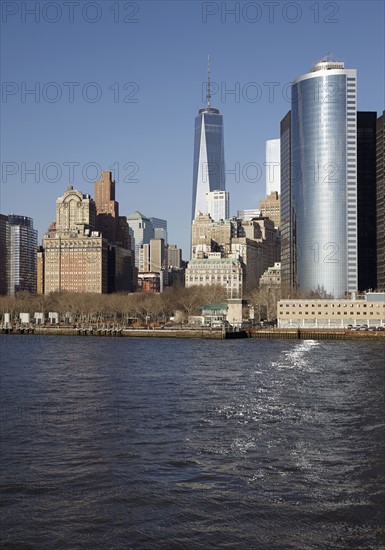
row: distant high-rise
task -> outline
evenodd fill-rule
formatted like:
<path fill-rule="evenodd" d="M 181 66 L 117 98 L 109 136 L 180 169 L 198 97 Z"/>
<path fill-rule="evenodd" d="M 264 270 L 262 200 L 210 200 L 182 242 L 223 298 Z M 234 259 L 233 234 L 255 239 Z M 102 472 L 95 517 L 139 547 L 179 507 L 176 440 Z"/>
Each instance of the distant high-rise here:
<path fill-rule="evenodd" d="M 89 194 L 85 194 L 68 186 L 66 192 L 56 200 L 56 222 L 43 237 L 44 261 L 44 294 L 58 291 L 104 293 L 108 291 L 108 256 L 107 241 L 99 231 L 95 231 L 96 217 L 96 204 Z"/>
<path fill-rule="evenodd" d="M 220 191 L 217 190 L 206 193 L 207 208 L 207 212 L 215 222 L 216 221 L 229 219 L 229 193 L 225 191 Z"/>
<path fill-rule="evenodd" d="M 260 200 L 259 204 L 259 208 L 262 216 L 270 218 L 274 222 L 274 226 L 279 229 L 280 225 L 280 199 L 279 195 L 277 191 L 273 191 L 268 195 L 266 199 Z"/>
<path fill-rule="evenodd" d="M 169 244 L 171 245 L 168 245 L 168 267 L 171 268 L 181 269 L 182 267 L 182 249 L 173 244 Z"/>
<path fill-rule="evenodd" d="M 150 221 L 154 229 L 154 238 L 157 239 L 163 239 L 166 244 L 167 244 L 168 240 L 167 225 L 167 221 L 159 218 L 153 217 L 149 217 Z"/>
<path fill-rule="evenodd" d="M 223 118 L 218 109 L 211 108 L 210 67 L 210 61 L 209 59 L 208 72 L 207 95 L 206 94 L 207 106 L 199 110 L 199 113 L 195 120 L 195 129 L 193 171 L 192 217 L 194 220 L 199 212 L 206 214 L 207 210 L 206 193 L 217 190 L 224 191 L 225 187 L 224 141 Z"/>
<path fill-rule="evenodd" d="M 117 235 L 119 211 L 119 207 L 117 202 L 115 199 L 115 181 L 111 179 L 112 174 L 108 171 L 101 172 L 101 178 L 95 184 L 96 225 L 96 227 L 109 242 L 115 243 L 117 240 Z"/>
<path fill-rule="evenodd" d="M 8 294 L 13 294 L 24 290 L 35 294 L 37 290 L 37 232 L 33 227 L 33 220 L 28 217 L 13 214 L 8 215 L 7 268 Z"/>
<path fill-rule="evenodd" d="M 150 241 L 150 272 L 162 272 L 162 276 L 163 282 L 166 286 L 168 283 L 168 252 L 166 244 L 162 238 L 155 238 Z"/>
<path fill-rule="evenodd" d="M 41 246 L 39 246 L 37 252 L 37 294 L 41 294 L 40 295 L 44 294 L 44 271 L 45 273 L 44 266 L 44 259 L 45 261 L 44 248 Z"/>
<path fill-rule="evenodd" d="M 139 252 L 144 244 L 149 244 L 150 240 L 154 238 L 154 228 L 149 218 L 148 218 L 138 211 L 136 211 L 128 216 L 127 217 L 127 221 L 134 235 L 135 247 L 135 266 L 139 269 Z"/>
<path fill-rule="evenodd" d="M 96 229 L 102 233 L 103 237 L 107 239 L 109 243 L 131 249 L 130 236 L 126 217 L 119 215 L 119 204 L 115 199 L 115 182 L 112 178 L 112 173 L 109 171 L 102 171 L 100 180 L 95 183 L 96 226 Z"/>
<path fill-rule="evenodd" d="M 294 240 L 295 236 L 292 231 L 292 211 L 291 188 L 291 111 L 289 111 L 282 120 L 280 124 L 281 146 L 280 150 L 281 190 L 280 204 L 281 230 L 281 281 L 283 287 L 292 288 L 295 286 Z"/>
<path fill-rule="evenodd" d="M 52 224 L 43 239 L 43 249 L 40 260 L 44 271 L 39 280 L 39 289 L 43 285 L 45 294 L 56 291 L 103 293 L 112 292 L 129 291 L 135 289 L 136 284 L 133 266 L 133 253 L 130 247 L 130 239 L 126 217 L 119 216 L 119 206 L 115 199 L 115 183 L 112 179 L 111 172 L 102 172 L 101 178 L 95 185 L 96 202 L 90 196 L 68 186 L 67 190 L 56 202 L 56 223 Z"/>
<path fill-rule="evenodd" d="M 157 279 L 159 278 L 159 289 L 155 289 L 158 291 L 163 292 L 163 287 L 168 285 L 168 248 L 163 238 L 156 239 L 151 239 L 149 243 L 144 243 L 139 251 L 139 271 L 138 276 L 142 282 L 141 286 L 143 290 L 146 290 L 144 283 L 143 274 L 150 273 Z"/>
<path fill-rule="evenodd" d="M 376 175 L 377 197 L 377 288 L 385 291 L 385 110 L 382 115 L 377 119 L 376 130 Z"/>
<path fill-rule="evenodd" d="M 376 128 L 377 112 L 363 112 L 357 111 L 357 199 L 358 249 L 358 290 L 364 290 L 377 289 L 377 260 L 376 231 L 377 227 L 376 220 Z"/>
<path fill-rule="evenodd" d="M 7 274 L 8 252 L 8 216 L 0 214 L 0 294 L 6 294 L 8 289 L 7 286 Z"/>
<path fill-rule="evenodd" d="M 266 141 L 266 160 L 265 164 L 266 170 L 266 196 L 268 196 L 273 192 L 281 193 L 280 176 L 280 139 L 274 139 Z"/>
<path fill-rule="evenodd" d="M 357 233 L 357 166 L 356 69 L 345 69 L 342 62 L 326 60 L 315 64 L 310 72 L 301 76 L 294 81 L 292 88 L 291 133 L 291 198 L 292 204 L 291 221 L 296 250 L 295 265 L 296 286 L 300 289 L 314 290 L 322 288 L 335 297 L 342 297 L 346 292 L 358 290 Z"/>

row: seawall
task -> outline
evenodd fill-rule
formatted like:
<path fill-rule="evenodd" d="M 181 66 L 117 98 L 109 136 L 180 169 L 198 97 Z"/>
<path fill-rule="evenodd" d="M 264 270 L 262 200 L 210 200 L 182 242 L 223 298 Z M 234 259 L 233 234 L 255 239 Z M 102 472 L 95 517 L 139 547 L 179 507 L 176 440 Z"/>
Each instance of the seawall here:
<path fill-rule="evenodd" d="M 84 336 L 122 337 L 167 338 L 219 339 L 239 339 L 243 338 L 264 339 L 289 339 L 338 340 L 373 339 L 385 341 L 385 331 L 356 331 L 317 329 L 251 329 L 244 331 L 228 332 L 224 333 L 219 329 L 201 328 L 203 329 L 175 328 L 160 329 L 114 328 L 106 329 L 63 327 L 48 326 L 50 327 L 40 327 L 2 328 L 0 333 L 29 335 Z"/>

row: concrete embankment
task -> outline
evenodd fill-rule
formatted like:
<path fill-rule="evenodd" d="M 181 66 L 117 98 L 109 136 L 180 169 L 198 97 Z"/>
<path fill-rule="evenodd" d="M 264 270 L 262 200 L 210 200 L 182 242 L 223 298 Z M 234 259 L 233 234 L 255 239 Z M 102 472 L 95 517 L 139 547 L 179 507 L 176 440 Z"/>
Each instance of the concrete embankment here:
<path fill-rule="evenodd" d="M 10 334 L 37 335 L 53 335 L 60 336 L 64 335 L 71 336 L 93 336 L 116 337 L 179 338 L 222 339 L 225 337 L 221 330 L 209 329 L 178 329 L 125 329 L 119 328 L 97 329 L 92 327 L 82 328 L 62 327 L 43 327 L 23 328 L 3 329 L 2 333 Z"/>
<path fill-rule="evenodd" d="M 153 330 L 151 329 L 147 330 L 145 329 L 141 330 L 135 329 L 133 330 L 127 329 L 122 330 L 122 335 L 128 337 L 140 337 L 173 338 L 194 338 L 215 339 L 219 339 L 223 338 L 222 331 L 218 330 L 209 330 L 205 329 L 201 330 L 193 329 L 189 330 L 189 329 Z"/>
<path fill-rule="evenodd" d="M 312 329 L 251 329 L 247 331 L 237 331 L 224 333 L 219 329 L 176 328 L 158 329 L 108 328 L 98 329 L 91 327 L 85 328 L 61 327 L 38 327 L 2 329 L 1 333 L 30 335 L 83 336 L 124 337 L 165 338 L 221 339 L 239 339 L 243 338 L 266 339 L 296 339 L 331 340 L 376 339 L 385 341 L 385 331 L 353 331 L 320 329 L 316 330 Z"/>

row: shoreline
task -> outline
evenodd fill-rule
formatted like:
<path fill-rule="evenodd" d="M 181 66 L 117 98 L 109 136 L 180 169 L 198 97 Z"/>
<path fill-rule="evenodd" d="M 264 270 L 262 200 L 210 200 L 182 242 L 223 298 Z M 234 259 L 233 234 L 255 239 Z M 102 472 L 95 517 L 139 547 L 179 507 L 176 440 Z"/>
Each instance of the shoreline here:
<path fill-rule="evenodd" d="M 254 329 L 232 332 L 224 332 L 220 329 L 200 328 L 176 328 L 168 329 L 136 328 L 118 328 L 102 329 L 65 327 L 41 327 L 25 328 L 1 329 L 1 334 L 17 335 L 60 336 L 87 336 L 110 337 L 128 337 L 161 338 L 214 339 L 242 339 L 246 338 L 257 339 L 295 339 L 302 340 L 306 339 L 319 340 L 339 340 L 368 339 L 385 340 L 385 331 L 353 331 L 330 329 Z"/>

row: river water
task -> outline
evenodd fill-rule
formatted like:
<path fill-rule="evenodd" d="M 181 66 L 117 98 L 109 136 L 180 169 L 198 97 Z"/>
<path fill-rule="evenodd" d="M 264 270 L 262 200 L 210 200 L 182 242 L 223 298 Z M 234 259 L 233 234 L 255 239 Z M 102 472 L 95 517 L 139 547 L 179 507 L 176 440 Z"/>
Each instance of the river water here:
<path fill-rule="evenodd" d="M 3 548 L 70 549 L 280 549 L 385 549 L 385 344 L 377 341 L 201 340 L 35 336 L 5 336 L 1 337 L 2 410 L 1 421 L 1 491 Z"/>

